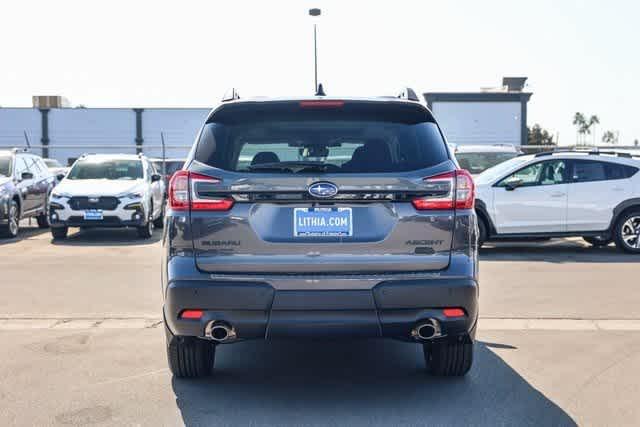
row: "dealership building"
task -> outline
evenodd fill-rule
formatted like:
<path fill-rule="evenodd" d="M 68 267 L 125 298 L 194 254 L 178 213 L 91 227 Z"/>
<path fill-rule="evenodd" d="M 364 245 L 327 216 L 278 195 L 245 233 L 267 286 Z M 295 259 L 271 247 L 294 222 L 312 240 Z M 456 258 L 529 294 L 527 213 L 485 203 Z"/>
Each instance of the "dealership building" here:
<path fill-rule="evenodd" d="M 442 128 L 449 142 L 455 144 L 512 144 L 517 146 L 527 144 L 527 105 L 532 93 L 524 91 L 527 77 L 504 77 L 501 87 L 481 90 L 477 92 L 434 92 L 424 93 L 425 100 Z"/>

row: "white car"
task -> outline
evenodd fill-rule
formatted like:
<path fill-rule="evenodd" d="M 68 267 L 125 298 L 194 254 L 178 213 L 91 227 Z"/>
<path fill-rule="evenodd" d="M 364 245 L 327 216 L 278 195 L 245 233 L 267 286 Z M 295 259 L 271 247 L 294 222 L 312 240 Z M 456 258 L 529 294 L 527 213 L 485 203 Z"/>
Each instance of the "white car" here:
<path fill-rule="evenodd" d="M 480 242 L 503 238 L 536 238 L 581 236 L 594 246 L 603 246 L 614 240 L 618 248 L 631 253 L 640 253 L 640 160 L 627 154 L 595 152 L 548 152 L 517 157 L 489 169 L 475 178 L 477 188 L 476 207 L 479 218 Z"/>
<path fill-rule="evenodd" d="M 119 155 L 93 154 L 83 156 L 74 163 L 66 177 L 55 187 L 50 199 L 50 211 L 51 231 L 54 239 L 64 239 L 67 235 L 69 227 L 136 227 L 139 237 L 148 238 L 152 236 L 154 226 L 162 227 L 164 212 L 164 184 L 161 176 L 147 158 L 141 155 Z"/>
<path fill-rule="evenodd" d="M 69 169 L 68 167 L 63 167 L 56 159 L 47 158 L 43 159 L 43 160 L 48 169 L 58 182 L 62 180 L 67 173 L 68 173 Z"/>
<path fill-rule="evenodd" d="M 488 169 L 505 161 L 509 160 L 522 154 L 522 152 L 512 144 L 495 144 L 493 145 L 455 145 L 452 150 L 461 168 L 467 170 L 473 175 L 479 174 Z"/>

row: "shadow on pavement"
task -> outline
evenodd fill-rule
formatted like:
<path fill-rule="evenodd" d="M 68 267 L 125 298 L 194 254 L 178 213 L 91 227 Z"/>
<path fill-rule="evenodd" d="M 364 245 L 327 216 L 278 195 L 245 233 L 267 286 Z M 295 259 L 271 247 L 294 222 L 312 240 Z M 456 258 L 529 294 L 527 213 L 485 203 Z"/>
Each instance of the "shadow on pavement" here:
<path fill-rule="evenodd" d="M 508 242 L 490 243 L 488 247 L 483 247 L 480 251 L 480 261 L 510 261 L 533 262 L 568 263 L 578 262 L 587 263 L 640 263 L 640 256 L 626 253 L 618 249 L 613 245 L 598 248 L 572 241 L 562 240 L 553 240 L 548 242 Z"/>
<path fill-rule="evenodd" d="M 215 376 L 210 379 L 193 381 L 173 379 L 172 385 L 185 426 L 226 425 L 502 425 L 547 425 L 572 426 L 577 425 L 568 414 L 538 391 L 482 343 L 477 343 L 475 363 L 467 378 L 434 378 L 425 373 L 421 346 L 388 340 L 370 340 L 351 342 L 248 342 L 218 347 Z"/>
<path fill-rule="evenodd" d="M 0 246 L 4 245 L 13 244 L 17 243 L 21 241 L 36 237 L 45 233 L 50 233 L 49 229 L 42 229 L 37 226 L 21 225 L 17 238 L 6 238 L 0 237 Z"/>
<path fill-rule="evenodd" d="M 85 229 L 81 230 L 74 228 L 69 230 L 69 234 L 67 238 L 63 240 L 51 240 L 51 244 L 63 246 L 118 246 L 141 245 L 151 245 L 159 242 L 162 238 L 162 230 L 155 229 L 153 235 L 150 239 L 145 239 L 138 237 L 136 230 L 132 228 L 128 229 L 106 228 Z"/>

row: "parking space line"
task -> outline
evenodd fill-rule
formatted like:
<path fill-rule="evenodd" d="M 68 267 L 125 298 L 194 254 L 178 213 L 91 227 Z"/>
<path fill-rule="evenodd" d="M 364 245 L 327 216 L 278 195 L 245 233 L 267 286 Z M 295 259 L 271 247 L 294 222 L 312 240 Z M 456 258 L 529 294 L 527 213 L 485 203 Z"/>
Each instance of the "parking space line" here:
<path fill-rule="evenodd" d="M 484 331 L 500 330 L 509 331 L 539 330 L 550 331 L 596 331 L 600 330 L 613 331 L 640 331 L 640 319 L 580 319 L 558 318 L 517 318 L 481 317 L 479 321 L 479 330 Z M 157 328 L 162 325 L 162 319 L 157 317 L 148 317 L 144 316 L 138 317 L 116 316 L 110 317 L 51 317 L 47 318 L 27 317 L 10 317 L 0 317 L 0 331 L 10 330 L 52 329 L 59 330 L 82 329 L 140 329 Z"/>

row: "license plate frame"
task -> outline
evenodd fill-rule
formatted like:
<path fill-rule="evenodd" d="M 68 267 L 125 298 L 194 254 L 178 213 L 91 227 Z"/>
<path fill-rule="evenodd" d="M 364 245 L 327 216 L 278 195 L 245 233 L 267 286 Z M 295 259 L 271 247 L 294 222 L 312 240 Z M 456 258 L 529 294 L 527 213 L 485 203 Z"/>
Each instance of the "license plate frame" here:
<path fill-rule="evenodd" d="M 99 221 L 104 219 L 103 212 L 102 210 L 96 209 L 92 209 L 88 210 L 84 210 L 84 220 L 89 221 Z"/>
<path fill-rule="evenodd" d="M 321 208 L 294 208 L 293 217 L 293 235 L 298 238 L 311 237 L 351 237 L 353 234 L 353 213 L 352 208 L 348 207 L 332 208 Z"/>

